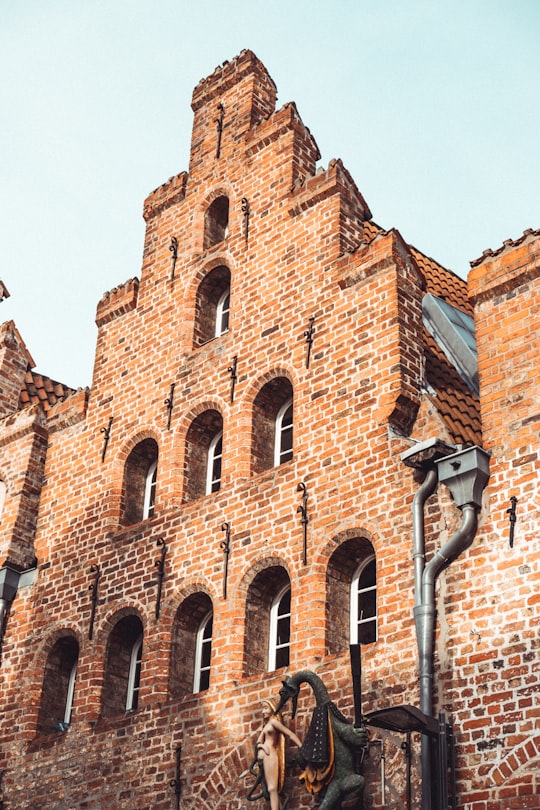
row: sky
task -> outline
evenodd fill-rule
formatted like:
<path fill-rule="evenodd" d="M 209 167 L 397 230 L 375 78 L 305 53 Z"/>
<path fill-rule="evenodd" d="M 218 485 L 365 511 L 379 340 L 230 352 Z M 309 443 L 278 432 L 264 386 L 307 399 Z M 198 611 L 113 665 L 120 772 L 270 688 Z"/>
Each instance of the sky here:
<path fill-rule="evenodd" d="M 248 47 L 261 59 L 278 87 L 278 107 L 293 100 L 318 144 L 324 167 L 334 158 L 342 158 L 380 226 L 397 228 L 407 241 L 466 279 L 470 261 L 530 228 L 540 229 L 540 0 L 215 0 L 16 0 L 0 0 L 0 240 L 0 277 L 12 296 L 0 304 L 1 321 L 14 320 L 40 373 L 76 388 L 91 384 L 96 336 L 95 311 L 102 294 L 141 272 L 144 231 L 143 201 L 152 190 L 188 167 L 192 123 L 191 98 L 193 88 L 223 62 Z"/>

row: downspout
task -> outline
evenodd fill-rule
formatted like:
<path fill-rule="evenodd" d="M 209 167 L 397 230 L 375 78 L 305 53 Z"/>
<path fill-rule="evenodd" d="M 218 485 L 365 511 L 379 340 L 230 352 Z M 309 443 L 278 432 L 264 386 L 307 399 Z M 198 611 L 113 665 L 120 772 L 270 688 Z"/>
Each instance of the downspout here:
<path fill-rule="evenodd" d="M 402 455 L 402 460 L 409 466 L 427 471 L 425 479 L 415 495 L 413 503 L 413 547 L 415 594 L 414 615 L 419 658 L 420 708 L 425 715 L 433 717 L 433 708 L 435 616 L 435 587 L 437 578 L 443 569 L 449 565 L 467 548 L 472 544 L 477 528 L 477 515 L 481 506 L 481 496 L 488 479 L 489 456 L 479 447 L 458 451 L 438 440 L 430 440 L 413 447 Z M 426 501 L 435 490 L 439 481 L 447 485 L 455 502 L 462 512 L 461 525 L 445 546 L 438 550 L 426 566 L 425 561 L 424 508 Z M 430 741 L 424 733 L 421 740 L 422 798 L 422 810 L 431 810 L 431 797 L 432 775 Z"/>

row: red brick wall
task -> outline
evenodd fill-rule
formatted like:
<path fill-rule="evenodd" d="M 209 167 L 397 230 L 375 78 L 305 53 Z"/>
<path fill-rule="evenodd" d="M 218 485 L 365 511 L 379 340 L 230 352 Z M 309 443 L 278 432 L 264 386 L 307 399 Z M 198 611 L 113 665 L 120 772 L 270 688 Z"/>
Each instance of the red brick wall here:
<path fill-rule="evenodd" d="M 34 547 L 39 566 L 36 584 L 20 589 L 10 616 L 2 654 L 2 759 L 5 808 L 171 808 L 176 746 L 182 746 L 183 808 L 244 808 L 251 778 L 247 773 L 260 723 L 259 700 L 276 696 L 285 672 L 264 673 L 267 606 L 274 588 L 290 580 L 292 596 L 291 672 L 310 667 L 324 678 L 332 698 L 350 718 L 353 703 L 341 578 L 351 567 L 347 554 L 373 548 L 377 558 L 378 640 L 362 649 L 365 711 L 400 703 L 418 703 L 410 506 L 419 482 L 399 457 L 412 443 L 449 430 L 425 396 L 421 301 L 426 281 L 398 232 L 381 233 L 369 243 L 363 230 L 370 211 L 340 161 L 316 175 L 317 147 L 292 104 L 275 113 L 275 89 L 263 66 L 247 51 L 195 88 L 191 168 L 152 193 L 144 205 L 147 228 L 141 277 L 116 288 L 99 303 L 95 370 L 90 400 L 50 432 Z M 436 651 L 436 708 L 456 714 L 461 805 L 471 810 L 484 791 L 496 804 L 481 810 L 504 810 L 494 770 L 511 748 L 510 732 L 495 746 L 486 684 L 516 678 L 511 712 L 518 713 L 533 669 L 518 675 L 531 645 L 512 640 L 521 626 L 517 601 L 534 602 L 526 574 L 511 580 L 504 571 L 532 565 L 520 537 L 521 561 L 506 556 L 505 517 L 493 528 L 489 495 L 479 541 L 440 578 Z M 138 711 L 104 718 L 107 650 L 118 621 L 138 616 L 145 632 Z M 80 654 L 71 728 L 62 735 L 37 735 L 43 677 L 49 653 L 62 632 L 78 639 Z M 288 380 L 294 395 L 294 458 L 278 468 L 263 469 L 255 427 L 261 389 L 278 379 Z M 125 526 L 124 471 L 132 449 L 150 438 L 159 445 L 159 463 L 154 517 Z M 221 490 L 207 496 L 186 488 L 199 421 L 209 411 L 222 415 L 224 436 Z M 382 807 L 380 750 L 384 739 L 387 808 L 403 807 L 405 762 L 400 736 L 376 733 L 365 766 L 368 808 Z M 198 346 L 197 292 L 208 273 L 222 265 L 230 270 L 231 314 L 229 332 Z M 193 647 L 196 625 L 211 603 L 214 615 L 210 690 L 190 695 Z M 460 515 L 443 486 L 427 505 L 427 555 L 459 525 Z M 229 230 L 224 241 L 204 249 L 204 215 L 213 199 L 229 196 Z M 293 808 L 313 807 L 291 768 L 287 784 Z M 302 737 L 313 705 L 305 686 L 294 728 Z M 167 545 L 159 619 L 156 614 L 159 538 Z M 308 489 L 307 565 L 300 517 L 301 481 Z M 101 569 L 93 635 L 89 638 L 94 563 Z M 495 649 L 489 630 L 493 611 L 508 618 Z M 220 101 L 225 109 L 220 158 L 216 158 L 216 107 Z M 227 592 L 224 598 L 224 523 L 230 527 Z M 418 807 L 418 740 L 413 743 L 414 807 Z M 307 369 L 305 330 L 315 318 L 311 361 Z M 494 572 L 507 593 L 492 606 Z M 247 241 L 241 199 L 250 201 L 249 235 Z M 238 377 L 232 402 L 230 366 L 236 356 Z M 178 258 L 172 275 L 171 236 L 178 240 Z M 175 383 L 170 429 L 165 401 Z M 493 787 L 483 789 L 487 764 Z M 106 427 L 111 435 L 102 460 Z M 519 744 L 527 738 L 520 725 Z"/>

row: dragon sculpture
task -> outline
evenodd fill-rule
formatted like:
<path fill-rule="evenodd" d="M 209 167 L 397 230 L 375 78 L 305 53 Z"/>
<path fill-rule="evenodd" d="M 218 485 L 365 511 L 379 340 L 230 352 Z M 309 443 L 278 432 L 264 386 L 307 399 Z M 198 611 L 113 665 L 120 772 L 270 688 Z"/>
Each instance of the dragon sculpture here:
<path fill-rule="evenodd" d="M 356 728 L 347 720 L 330 700 L 326 687 L 320 678 L 314 673 L 308 670 L 304 670 L 286 678 L 280 691 L 280 698 L 276 711 L 279 712 L 290 698 L 292 702 L 292 717 L 296 715 L 297 702 L 301 684 L 308 683 L 311 687 L 316 700 L 316 705 L 308 732 L 300 751 L 300 758 L 304 764 L 304 770 L 300 777 L 309 793 L 324 796 L 318 810 L 336 810 L 342 806 L 342 802 L 347 801 L 347 806 L 361 808 L 364 788 L 364 778 L 356 772 L 355 763 L 358 754 L 366 747 L 368 740 L 368 732 L 364 727 Z"/>

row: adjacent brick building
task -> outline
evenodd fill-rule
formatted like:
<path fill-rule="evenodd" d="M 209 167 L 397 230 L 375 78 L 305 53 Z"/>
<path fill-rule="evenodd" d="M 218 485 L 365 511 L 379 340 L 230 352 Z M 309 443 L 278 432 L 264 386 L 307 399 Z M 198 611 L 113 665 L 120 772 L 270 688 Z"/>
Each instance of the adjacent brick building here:
<path fill-rule="evenodd" d="M 317 169 L 318 147 L 292 102 L 276 110 L 275 84 L 254 54 L 245 50 L 194 88 L 190 167 L 151 193 L 144 205 L 146 234 L 141 275 L 107 292 L 97 306 L 98 334 L 92 387 L 75 391 L 38 374 L 15 323 L 3 324 L 0 335 L 1 655 L 1 791 L 4 809 L 140 808 L 218 810 L 268 806 L 247 801 L 254 742 L 261 726 L 260 701 L 276 698 L 284 675 L 308 668 L 318 674 L 345 715 L 354 716 L 349 643 L 362 642 L 362 701 L 365 714 L 405 703 L 453 720 L 457 807 L 469 810 L 540 808 L 540 732 L 538 728 L 539 437 L 540 403 L 536 373 L 539 357 L 540 231 L 532 231 L 473 262 L 468 283 L 373 221 L 367 204 L 340 159 Z M 420 735 L 374 727 L 364 763 L 366 808 L 421 807 Z M 490 470 L 475 492 L 475 505 L 460 503 L 440 472 L 447 454 L 456 469 L 474 446 Z M 291 763 L 285 786 L 290 809 L 318 806 L 298 781 L 298 769 Z M 428 653 L 434 671 L 422 674 L 417 637 L 429 610 L 435 621 Z M 305 685 L 297 717 L 284 716 L 302 739 L 314 701 Z M 425 569 L 435 570 L 432 606 L 424 605 Z M 434 483 L 419 508 L 418 492 L 430 475 Z M 456 558 L 444 550 L 465 533 Z"/>

